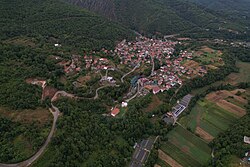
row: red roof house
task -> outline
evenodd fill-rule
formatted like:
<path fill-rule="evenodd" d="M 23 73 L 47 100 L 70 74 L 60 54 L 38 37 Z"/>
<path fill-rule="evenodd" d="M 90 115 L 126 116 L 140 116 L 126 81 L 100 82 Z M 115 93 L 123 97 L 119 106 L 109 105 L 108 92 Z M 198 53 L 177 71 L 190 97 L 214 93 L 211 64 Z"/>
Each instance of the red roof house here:
<path fill-rule="evenodd" d="M 111 114 L 114 118 L 118 113 L 119 115 L 120 109 L 119 108 L 115 108 L 111 111 Z"/>

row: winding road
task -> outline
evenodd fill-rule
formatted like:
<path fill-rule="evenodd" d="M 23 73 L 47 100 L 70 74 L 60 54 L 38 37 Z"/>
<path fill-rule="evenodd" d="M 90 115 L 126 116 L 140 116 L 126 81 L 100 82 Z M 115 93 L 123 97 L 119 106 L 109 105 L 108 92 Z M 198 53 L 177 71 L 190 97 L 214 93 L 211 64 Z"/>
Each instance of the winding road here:
<path fill-rule="evenodd" d="M 26 160 L 22 162 L 13 164 L 6 164 L 0 163 L 0 167 L 26 167 L 30 165 L 40 157 L 45 150 L 48 145 L 49 144 L 54 133 L 56 128 L 56 124 L 58 117 L 60 113 L 59 109 L 52 104 L 51 103 L 52 107 L 53 108 L 49 108 L 50 111 L 53 115 L 53 122 L 52 127 L 48 136 L 45 142 L 42 147 L 38 150 L 38 152 L 33 155 L 33 156 Z"/>
<path fill-rule="evenodd" d="M 123 75 L 121 79 L 121 82 L 124 83 L 124 78 L 128 75 L 136 70 L 141 62 L 141 60 L 131 71 Z"/>

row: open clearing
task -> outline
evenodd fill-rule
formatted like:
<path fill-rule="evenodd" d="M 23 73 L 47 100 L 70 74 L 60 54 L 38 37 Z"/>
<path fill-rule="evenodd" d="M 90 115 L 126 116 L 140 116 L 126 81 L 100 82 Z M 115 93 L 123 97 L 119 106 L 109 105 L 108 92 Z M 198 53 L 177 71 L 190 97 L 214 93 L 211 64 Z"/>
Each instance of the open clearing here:
<path fill-rule="evenodd" d="M 161 102 L 160 99 L 155 95 L 152 96 L 152 101 L 145 110 L 145 112 L 149 112 L 156 108 L 160 105 L 162 104 L 162 100 Z"/>
<path fill-rule="evenodd" d="M 27 123 L 37 122 L 41 124 L 44 124 L 49 122 L 52 121 L 51 113 L 50 113 L 48 109 L 39 108 L 35 110 L 27 110 L 15 111 L 5 108 L 0 108 L 0 115 L 5 117 L 8 118 L 12 119 L 13 121 Z"/>
<path fill-rule="evenodd" d="M 239 69 L 239 73 L 232 73 L 227 77 L 225 81 L 233 85 L 234 85 L 241 82 L 250 82 L 250 77 L 249 73 L 250 69 L 250 63 L 244 62 L 237 62 L 236 65 Z"/>
<path fill-rule="evenodd" d="M 159 148 L 158 153 L 160 159 L 161 159 L 168 164 L 173 167 L 182 167 L 182 165 L 181 165 L 172 158 L 166 154 L 161 150 Z"/>

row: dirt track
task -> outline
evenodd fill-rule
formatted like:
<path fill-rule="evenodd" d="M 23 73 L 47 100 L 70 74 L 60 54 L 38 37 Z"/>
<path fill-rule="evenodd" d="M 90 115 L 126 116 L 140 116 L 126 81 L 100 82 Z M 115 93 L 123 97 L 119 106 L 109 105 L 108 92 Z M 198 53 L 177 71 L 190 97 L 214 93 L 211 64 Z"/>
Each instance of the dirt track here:
<path fill-rule="evenodd" d="M 168 164 L 173 167 L 182 167 L 182 165 L 181 165 L 169 156 L 163 152 L 163 151 L 159 149 L 158 151 L 159 155 L 158 153 L 160 159 L 161 159 Z"/>

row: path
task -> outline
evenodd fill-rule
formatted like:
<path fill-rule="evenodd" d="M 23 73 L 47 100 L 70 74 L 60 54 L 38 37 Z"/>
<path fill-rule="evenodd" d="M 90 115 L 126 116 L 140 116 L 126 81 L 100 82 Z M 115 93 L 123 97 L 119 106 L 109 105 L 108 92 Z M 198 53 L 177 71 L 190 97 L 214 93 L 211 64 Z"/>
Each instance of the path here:
<path fill-rule="evenodd" d="M 180 85 L 180 87 L 176 90 L 174 95 L 171 97 L 169 101 L 171 102 L 174 96 L 175 98 L 176 95 L 182 87 L 184 85 Z"/>
<path fill-rule="evenodd" d="M 140 61 L 131 71 L 123 75 L 121 79 L 121 82 L 124 83 L 124 78 L 128 75 L 133 72 L 138 68 L 140 63 L 142 62 Z"/>
<path fill-rule="evenodd" d="M 119 85 L 105 85 L 103 86 L 102 86 L 97 89 L 96 90 L 96 94 L 93 98 L 95 101 L 99 96 L 98 91 L 104 88 L 112 86 L 111 87 L 117 86 L 115 87 L 119 87 Z"/>
<path fill-rule="evenodd" d="M 140 83 L 138 81 L 137 86 L 137 92 L 130 98 L 124 101 L 128 102 L 127 103 L 136 97 L 139 93 L 141 89 L 140 88 Z"/>
<path fill-rule="evenodd" d="M 60 95 L 64 97 L 75 98 L 77 98 L 75 95 L 67 93 L 68 92 L 62 91 L 57 91 L 51 100 L 52 102 L 56 101 L 58 97 L 56 96 Z"/>
<path fill-rule="evenodd" d="M 56 128 L 56 124 L 58 117 L 60 113 L 59 109 L 52 104 L 51 103 L 52 107 L 53 108 L 49 108 L 49 109 L 52 114 L 54 118 L 53 119 L 53 124 L 50 132 L 45 142 L 41 148 L 40 148 L 38 152 L 31 157 L 29 159 L 19 163 L 11 164 L 6 164 L 0 163 L 0 167 L 26 167 L 30 165 L 40 157 L 47 147 L 50 142 L 52 137 L 54 133 Z"/>
<path fill-rule="evenodd" d="M 26 160 L 21 162 L 12 164 L 8 164 L 0 163 L 0 167 L 25 167 L 29 166 L 40 157 L 47 147 L 50 142 L 53 135 L 55 131 L 56 127 L 56 123 L 60 114 L 60 112 L 58 108 L 52 104 L 53 100 L 55 100 L 57 98 L 58 94 L 62 94 L 63 96 L 72 97 L 72 98 L 75 96 L 64 91 L 57 91 L 53 97 L 51 101 L 51 108 L 49 108 L 49 109 L 53 116 L 53 123 L 49 134 L 45 142 L 42 146 L 33 156 Z M 44 87 L 42 84 L 42 88 L 44 89 Z"/>

